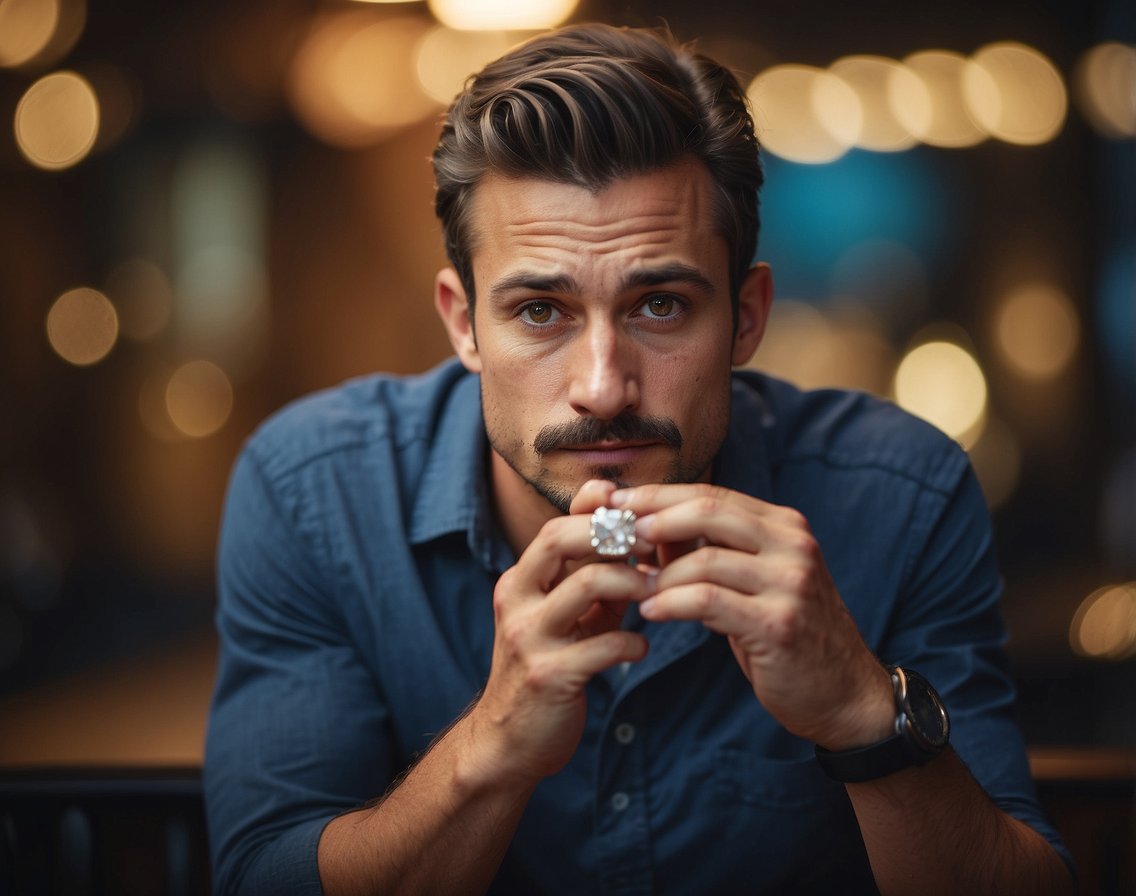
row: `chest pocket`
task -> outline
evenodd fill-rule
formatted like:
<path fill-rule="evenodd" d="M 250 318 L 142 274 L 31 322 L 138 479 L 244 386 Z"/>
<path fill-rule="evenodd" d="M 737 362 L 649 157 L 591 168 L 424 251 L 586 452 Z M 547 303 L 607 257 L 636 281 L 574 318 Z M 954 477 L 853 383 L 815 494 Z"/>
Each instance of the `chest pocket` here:
<path fill-rule="evenodd" d="M 774 760 L 733 749 L 719 748 L 710 755 L 713 766 L 708 776 L 714 813 L 720 817 L 718 847 L 733 855 L 735 864 L 741 856 L 742 869 L 736 869 L 732 881 L 751 881 L 745 893 L 831 893 L 856 894 L 877 892 L 852 807 L 843 786 L 826 777 L 812 757 L 796 760 Z"/>

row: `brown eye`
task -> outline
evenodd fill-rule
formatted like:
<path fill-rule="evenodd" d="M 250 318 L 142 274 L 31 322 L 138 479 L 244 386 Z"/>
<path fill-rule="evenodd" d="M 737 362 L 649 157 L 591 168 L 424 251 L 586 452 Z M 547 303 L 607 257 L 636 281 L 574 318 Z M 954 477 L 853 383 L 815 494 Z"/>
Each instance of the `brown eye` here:
<path fill-rule="evenodd" d="M 658 295 L 650 298 L 645 304 L 650 315 L 656 317 L 669 317 L 675 312 L 675 300 L 672 296 L 666 295 Z"/>
<path fill-rule="evenodd" d="M 528 321 L 535 324 L 545 324 L 551 322 L 554 318 L 555 310 L 550 304 L 542 302 L 535 302 L 526 306 L 523 310 L 522 314 L 527 317 Z"/>

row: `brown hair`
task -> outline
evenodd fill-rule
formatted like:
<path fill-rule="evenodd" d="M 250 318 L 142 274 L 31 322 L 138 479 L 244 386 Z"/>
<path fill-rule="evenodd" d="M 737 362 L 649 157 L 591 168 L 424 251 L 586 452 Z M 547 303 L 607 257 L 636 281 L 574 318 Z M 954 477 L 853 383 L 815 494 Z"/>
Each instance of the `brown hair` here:
<path fill-rule="evenodd" d="M 731 296 L 736 312 L 737 290 L 754 257 L 759 226 L 758 191 L 763 181 L 758 145 L 744 92 L 731 71 L 687 46 L 678 45 L 668 31 L 590 24 L 570 27 L 534 38 L 492 63 L 475 75 L 449 108 L 433 158 L 436 182 L 435 210 L 443 226 L 446 251 L 470 299 L 474 299 L 470 213 L 474 188 L 487 173 L 535 177 L 599 190 L 619 178 L 650 172 L 692 155 L 706 165 L 718 189 L 715 210 L 718 228 L 729 246 Z"/>

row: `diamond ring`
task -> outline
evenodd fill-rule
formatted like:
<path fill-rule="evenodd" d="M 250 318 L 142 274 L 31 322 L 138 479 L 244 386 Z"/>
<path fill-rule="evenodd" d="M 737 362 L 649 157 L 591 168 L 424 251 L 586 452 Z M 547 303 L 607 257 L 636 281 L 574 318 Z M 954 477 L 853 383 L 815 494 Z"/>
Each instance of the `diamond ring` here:
<path fill-rule="evenodd" d="M 592 512 L 590 533 L 592 546 L 600 557 L 627 557 L 636 542 L 635 526 L 636 516 L 631 510 L 601 507 Z"/>

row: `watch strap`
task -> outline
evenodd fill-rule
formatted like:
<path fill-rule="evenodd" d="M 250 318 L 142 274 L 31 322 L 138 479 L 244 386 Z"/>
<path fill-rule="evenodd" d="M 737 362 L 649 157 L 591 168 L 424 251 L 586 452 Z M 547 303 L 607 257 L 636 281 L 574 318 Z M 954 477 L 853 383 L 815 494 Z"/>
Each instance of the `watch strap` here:
<path fill-rule="evenodd" d="M 893 683 L 896 714 L 893 734 L 883 740 L 861 747 L 843 751 L 830 751 L 818 745 L 814 747 L 818 763 L 829 777 L 844 783 L 856 783 L 878 779 L 903 769 L 923 764 L 941 752 L 946 743 L 949 721 L 938 697 L 920 676 L 894 666 L 887 668 Z M 923 693 L 932 696 L 942 713 L 944 729 L 942 742 L 934 745 L 921 743 L 922 737 L 917 738 L 912 725 L 908 686 L 910 676 L 925 686 Z"/>
<path fill-rule="evenodd" d="M 929 760 L 935 754 L 919 752 L 905 735 L 897 733 L 881 741 L 862 747 L 844 751 L 829 751 L 819 746 L 814 747 L 817 761 L 829 777 L 844 783 L 858 783 L 880 778 Z"/>

